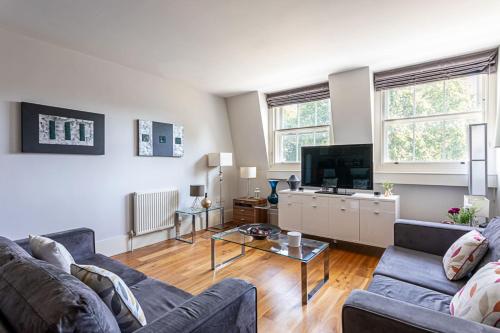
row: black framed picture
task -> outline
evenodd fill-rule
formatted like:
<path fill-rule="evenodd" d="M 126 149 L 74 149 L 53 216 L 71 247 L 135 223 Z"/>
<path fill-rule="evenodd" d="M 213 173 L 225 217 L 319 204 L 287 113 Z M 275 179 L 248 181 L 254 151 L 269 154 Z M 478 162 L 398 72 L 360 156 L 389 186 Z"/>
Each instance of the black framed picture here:
<path fill-rule="evenodd" d="M 22 102 L 21 107 L 22 147 L 22 152 L 31 153 L 83 154 L 96 155 L 104 155 L 105 149 L 105 116 L 101 114 L 74 110 L 30 103 Z"/>

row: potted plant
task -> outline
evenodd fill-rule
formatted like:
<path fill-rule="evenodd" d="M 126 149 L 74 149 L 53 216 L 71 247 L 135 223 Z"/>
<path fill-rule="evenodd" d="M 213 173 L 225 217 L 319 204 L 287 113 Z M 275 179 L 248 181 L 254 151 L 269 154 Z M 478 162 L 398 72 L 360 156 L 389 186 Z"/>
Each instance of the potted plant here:
<path fill-rule="evenodd" d="M 392 191 L 394 186 L 394 184 L 386 181 L 386 182 L 383 183 L 384 195 L 386 197 L 387 197 L 392 195 Z"/>
<path fill-rule="evenodd" d="M 472 221 L 473 222 L 476 215 L 477 210 L 475 207 L 459 208 L 453 207 L 455 208 L 450 208 L 448 211 L 448 217 L 456 224 L 472 225 Z"/>

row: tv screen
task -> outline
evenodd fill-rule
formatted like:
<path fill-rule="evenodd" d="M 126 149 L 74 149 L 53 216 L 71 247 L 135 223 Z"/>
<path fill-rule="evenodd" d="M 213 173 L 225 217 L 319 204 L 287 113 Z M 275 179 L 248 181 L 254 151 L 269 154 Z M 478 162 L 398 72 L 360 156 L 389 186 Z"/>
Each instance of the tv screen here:
<path fill-rule="evenodd" d="M 338 188 L 349 189 L 373 190 L 373 144 L 359 144 L 357 145 L 342 145 L 302 147 L 301 156 L 301 177 L 302 186 L 320 187 L 321 186 L 334 186 Z"/>

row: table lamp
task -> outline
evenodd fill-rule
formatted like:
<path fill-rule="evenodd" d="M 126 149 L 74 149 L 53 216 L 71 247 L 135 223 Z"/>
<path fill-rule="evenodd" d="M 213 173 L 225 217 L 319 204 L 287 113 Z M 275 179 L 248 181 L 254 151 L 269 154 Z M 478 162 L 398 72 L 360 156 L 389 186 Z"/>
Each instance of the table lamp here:
<path fill-rule="evenodd" d="M 240 167 L 240 178 L 245 179 L 247 179 L 247 197 L 250 198 L 250 179 L 255 179 L 256 177 L 256 167 Z"/>
<path fill-rule="evenodd" d="M 196 208 L 200 206 L 199 199 L 200 197 L 204 197 L 205 193 L 205 186 L 203 185 L 190 185 L 190 196 L 195 198 L 192 205 L 192 208 Z"/>
<path fill-rule="evenodd" d="M 209 153 L 208 156 L 208 166 L 211 167 L 219 167 L 219 179 L 220 205 L 223 206 L 222 194 L 223 172 L 222 167 L 225 166 L 232 166 L 232 153 L 225 153 L 222 152 L 218 153 Z"/>

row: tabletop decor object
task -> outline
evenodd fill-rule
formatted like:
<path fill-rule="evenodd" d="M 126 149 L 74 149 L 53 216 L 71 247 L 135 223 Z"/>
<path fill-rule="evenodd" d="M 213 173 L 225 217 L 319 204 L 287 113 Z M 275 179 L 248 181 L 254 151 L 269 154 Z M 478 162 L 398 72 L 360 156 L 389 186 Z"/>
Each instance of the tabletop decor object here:
<path fill-rule="evenodd" d="M 291 231 L 287 233 L 288 241 L 288 245 L 291 247 L 300 247 L 301 243 L 301 233 L 296 231 Z"/>
<path fill-rule="evenodd" d="M 268 181 L 268 182 L 271 188 L 271 193 L 267 198 L 270 204 L 274 205 L 278 204 L 278 195 L 276 191 L 279 180 L 273 179 L 269 180 Z"/>
<path fill-rule="evenodd" d="M 455 208 L 450 208 L 448 211 L 448 217 L 452 220 L 454 224 L 460 224 L 467 225 L 471 226 L 474 219 L 476 215 L 476 209 L 475 207 L 471 207 L 461 208 L 453 207 Z"/>
<path fill-rule="evenodd" d="M 250 195 L 250 180 L 256 178 L 256 171 L 257 173 L 256 167 L 240 167 L 240 178 L 245 179 L 247 179 L 247 196 L 249 199 Z"/>
<path fill-rule="evenodd" d="M 210 200 L 207 196 L 207 192 L 206 194 L 205 192 L 204 197 L 201 201 L 201 206 L 206 209 L 210 208 L 212 204 L 212 200 Z"/>
<path fill-rule="evenodd" d="M 291 175 L 288 180 L 287 182 L 289 186 L 291 191 L 295 191 L 298 190 L 300 184 L 300 180 L 294 175 Z"/>
<path fill-rule="evenodd" d="M 255 224 L 247 224 L 243 225 L 238 228 L 239 232 L 245 235 L 254 237 L 256 239 L 265 239 L 270 236 L 276 235 L 280 233 L 281 229 L 279 227 L 269 224 L 257 223 Z"/>

